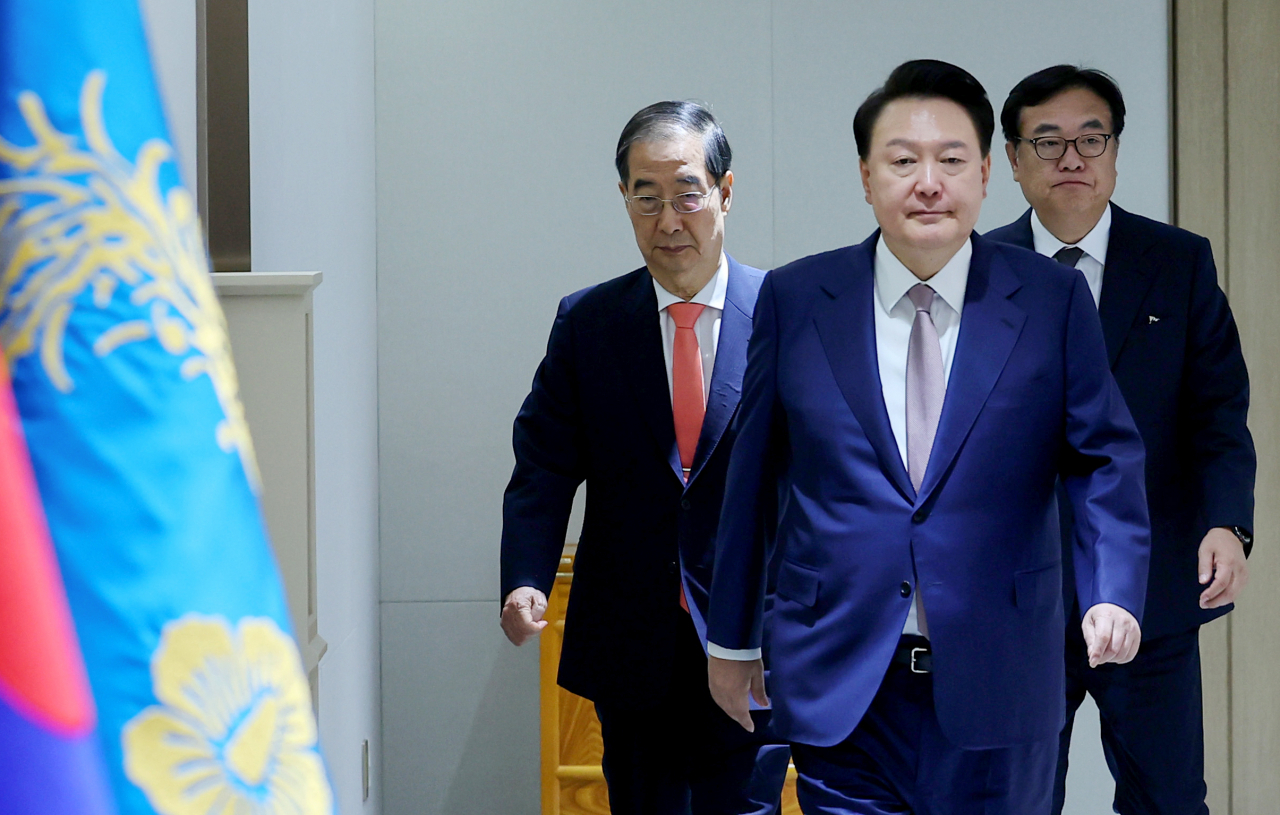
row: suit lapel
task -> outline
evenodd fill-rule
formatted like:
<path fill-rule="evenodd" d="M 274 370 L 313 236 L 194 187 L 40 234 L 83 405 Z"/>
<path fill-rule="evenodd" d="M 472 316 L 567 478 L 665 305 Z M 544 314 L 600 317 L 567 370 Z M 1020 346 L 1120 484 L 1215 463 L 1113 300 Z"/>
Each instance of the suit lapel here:
<path fill-rule="evenodd" d="M 722 312 L 720 329 L 706 410 L 689 482 L 693 483 L 721 439 L 739 403 L 743 376 L 746 365 L 746 348 L 751 334 L 754 300 L 746 274 L 735 260 L 728 256 L 728 277 L 725 306 Z"/>
<path fill-rule="evenodd" d="M 1022 284 L 1018 276 L 995 251 L 995 243 L 974 235 L 973 250 L 959 334 L 937 432 L 917 504 L 925 502 L 950 467 L 999 377 L 1020 334 L 1026 318 L 1025 312 L 1008 299 Z"/>
<path fill-rule="evenodd" d="M 1114 366 L 1155 277 L 1150 268 L 1139 261 L 1149 247 L 1149 242 L 1134 228 L 1136 219 L 1112 203 L 1112 222 L 1104 268 L 1099 309 L 1110 365 Z"/>
<path fill-rule="evenodd" d="M 683 474 L 675 437 L 674 422 L 657 308 L 657 301 L 650 274 L 642 269 L 633 288 L 628 292 L 624 309 L 622 330 L 615 335 L 615 348 L 622 370 L 630 373 L 625 378 L 631 385 L 641 413 L 646 417 L 661 456 L 668 461 L 674 477 L 683 485 Z"/>
<path fill-rule="evenodd" d="M 876 453 L 882 470 L 908 502 L 913 499 L 914 493 L 891 429 L 882 393 L 875 336 L 874 285 L 873 260 L 878 231 L 865 242 L 848 250 L 846 263 L 839 263 L 820 284 L 830 299 L 815 308 L 814 320 L 823 348 L 839 389 Z"/>

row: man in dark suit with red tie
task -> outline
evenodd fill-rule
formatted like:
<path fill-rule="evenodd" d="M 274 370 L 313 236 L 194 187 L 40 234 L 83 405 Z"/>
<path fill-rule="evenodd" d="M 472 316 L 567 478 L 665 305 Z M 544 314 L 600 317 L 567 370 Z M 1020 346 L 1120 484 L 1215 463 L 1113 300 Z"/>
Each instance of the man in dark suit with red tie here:
<path fill-rule="evenodd" d="M 739 727 L 717 707 L 708 694 L 704 621 L 722 496 L 755 301 L 765 273 L 738 263 L 723 252 L 724 222 L 732 201 L 731 151 L 720 127 L 704 106 L 687 102 L 662 102 L 639 111 L 624 128 L 615 153 L 619 185 L 646 266 L 562 299 L 542 364 L 514 425 L 515 470 L 505 495 L 501 558 L 502 628 L 517 646 L 540 632 L 576 489 L 586 483 L 586 509 L 566 618 L 558 684 L 594 702 L 601 724 L 610 807 L 615 815 L 737 815 L 775 812 L 787 766 L 787 750 Z"/>
<path fill-rule="evenodd" d="M 1110 202 L 1117 178 L 1116 161 L 1126 108 L 1115 81 L 1099 71 L 1061 64 L 1028 76 L 1011 91 L 1001 116 L 1008 158 L 1031 209 L 1015 222 L 986 236 L 1050 256 L 1081 272 L 1099 309 L 1111 369 L 1144 441 L 1152 547 L 1141 648 L 1132 663 L 1089 669 L 1079 628 L 1073 569 L 1064 569 L 1067 611 L 1067 718 L 1061 736 L 1053 811 L 1062 812 L 1073 715 L 1088 692 L 1100 708 L 1104 753 L 1116 782 L 1115 809 L 1123 815 L 1206 814 L 1198 627 L 1228 612 L 1248 578 L 1245 558 L 1251 550 L 1255 453 L 1246 423 L 1249 395 L 1247 372 L 1230 306 L 1218 285 L 1210 244 L 1202 236 L 1129 213 Z M 1069 504 L 1061 504 L 1065 563 L 1079 538 Z"/>

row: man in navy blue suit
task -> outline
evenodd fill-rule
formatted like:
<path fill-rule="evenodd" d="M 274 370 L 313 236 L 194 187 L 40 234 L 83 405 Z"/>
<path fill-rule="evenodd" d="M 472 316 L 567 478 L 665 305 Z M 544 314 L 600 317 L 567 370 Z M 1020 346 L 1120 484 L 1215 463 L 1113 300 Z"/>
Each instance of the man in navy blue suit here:
<path fill-rule="evenodd" d="M 1062 810 L 1073 716 L 1088 692 L 1100 708 L 1104 753 L 1116 783 L 1114 805 L 1117 813 L 1152 815 L 1206 813 L 1198 626 L 1228 612 L 1248 578 L 1245 559 L 1251 547 L 1256 456 L 1246 423 L 1249 395 L 1247 372 L 1231 310 L 1218 284 L 1210 245 L 1204 237 L 1126 212 L 1110 202 L 1117 181 L 1116 161 L 1126 111 L 1115 81 L 1098 71 L 1060 64 L 1028 76 L 1012 90 L 1000 116 L 1009 162 L 1031 208 L 1019 220 L 987 235 L 1055 258 L 1081 272 L 1099 309 L 1111 368 L 1144 441 L 1152 547 L 1141 647 L 1132 663 L 1089 671 L 1078 629 L 1067 625 L 1067 717 L 1062 733 L 1055 789 L 1055 813 Z M 1064 571 L 1068 621 L 1080 619 L 1068 570 Z M 1067 506 L 1062 517 L 1064 542 L 1070 542 L 1074 523 Z"/>
<path fill-rule="evenodd" d="M 973 233 L 989 176 L 994 115 L 981 84 L 954 64 L 921 59 L 903 64 L 861 105 L 853 122 L 864 190 L 881 228 L 863 243 L 806 258 L 770 273 L 759 294 L 719 534 L 708 625 L 711 688 L 717 703 L 747 728 L 747 697 L 767 698 L 760 660 L 769 542 L 755 527 L 780 485 L 787 491 L 776 527 L 776 596 L 764 636 L 771 644 L 772 727 L 792 745 L 801 805 L 807 812 L 1037 815 L 1048 812 L 1063 706 L 1061 563 L 1055 484 L 1061 476 L 1081 523 L 1078 587 L 1091 663 L 1126 662 L 1138 648 L 1149 544 L 1141 441 L 1109 371 L 1102 332 L 1083 278 L 1034 252 L 989 241 Z"/>
<path fill-rule="evenodd" d="M 787 767 L 788 749 L 742 730 L 715 705 L 708 692 L 704 624 L 716 534 L 754 306 L 764 274 L 723 254 L 724 222 L 732 201 L 731 150 L 720 127 L 707 109 L 691 102 L 662 102 L 641 110 L 625 125 L 615 153 L 620 188 L 646 266 L 562 299 L 542 364 L 514 425 L 515 470 L 505 494 L 501 554 L 502 628 L 517 646 L 538 634 L 563 546 L 574 493 L 587 484 L 585 516 L 567 611 L 558 680 L 561 686 L 594 702 L 602 727 L 604 770 L 614 815 L 733 815 L 776 812 Z"/>

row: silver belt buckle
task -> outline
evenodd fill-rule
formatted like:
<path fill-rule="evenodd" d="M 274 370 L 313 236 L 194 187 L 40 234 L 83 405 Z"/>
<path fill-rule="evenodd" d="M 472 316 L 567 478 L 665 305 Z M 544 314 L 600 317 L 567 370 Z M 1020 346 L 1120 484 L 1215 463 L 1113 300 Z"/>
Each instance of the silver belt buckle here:
<path fill-rule="evenodd" d="M 923 647 L 913 647 L 911 651 L 910 672 L 917 674 L 928 674 L 931 672 L 917 668 L 917 660 L 920 655 L 928 653 L 930 649 Z"/>

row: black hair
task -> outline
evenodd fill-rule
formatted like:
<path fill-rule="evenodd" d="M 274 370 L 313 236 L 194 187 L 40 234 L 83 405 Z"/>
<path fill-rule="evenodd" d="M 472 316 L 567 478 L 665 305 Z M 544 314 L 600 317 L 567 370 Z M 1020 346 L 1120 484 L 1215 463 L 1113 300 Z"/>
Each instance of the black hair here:
<path fill-rule="evenodd" d="M 629 181 L 629 150 L 634 143 L 669 139 L 674 136 L 688 134 L 702 136 L 706 170 L 712 182 L 717 185 L 730 169 L 732 154 L 729 144 L 719 124 L 705 105 L 691 101 L 664 101 L 647 106 L 632 116 L 622 131 L 616 150 L 615 165 L 624 187 Z"/>
<path fill-rule="evenodd" d="M 882 86 L 871 93 L 858 109 L 853 121 L 853 128 L 859 157 L 865 161 L 870 153 L 872 131 L 884 108 L 891 102 L 905 98 L 941 98 L 955 102 L 968 113 L 977 132 L 983 158 L 989 154 L 994 127 L 994 113 L 984 88 L 970 73 L 959 67 L 943 61 L 924 59 L 905 62 L 894 69 Z"/>
<path fill-rule="evenodd" d="M 1015 142 L 1020 136 L 1020 119 L 1022 110 L 1026 107 L 1037 106 L 1066 90 L 1082 88 L 1093 92 L 1107 104 L 1111 113 L 1113 135 L 1118 138 L 1124 128 L 1125 106 L 1121 92 L 1114 79 L 1100 70 L 1063 64 L 1044 69 L 1028 76 L 1019 82 L 1010 92 L 1001 112 L 1001 126 L 1006 141 Z"/>

